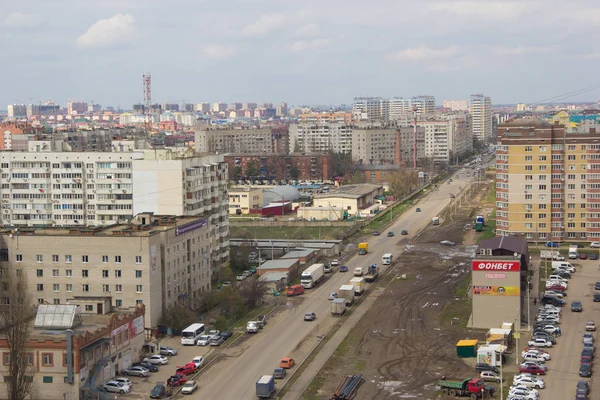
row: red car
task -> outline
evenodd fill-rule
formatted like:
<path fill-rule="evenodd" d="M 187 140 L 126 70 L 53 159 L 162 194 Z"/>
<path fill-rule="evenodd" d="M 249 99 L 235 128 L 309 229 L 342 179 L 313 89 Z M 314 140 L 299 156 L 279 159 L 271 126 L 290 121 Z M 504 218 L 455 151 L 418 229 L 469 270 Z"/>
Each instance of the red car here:
<path fill-rule="evenodd" d="M 546 290 L 555 290 L 564 291 L 567 289 L 564 286 L 560 285 L 553 285 L 551 286 L 546 288 Z"/>
<path fill-rule="evenodd" d="M 171 376 L 167 381 L 167 385 L 172 387 L 177 386 L 183 385 L 187 382 L 187 378 L 183 375 L 178 374 Z"/>
<path fill-rule="evenodd" d="M 582 260 L 586 260 L 588 257 L 586 253 L 579 253 L 579 258 Z"/>
<path fill-rule="evenodd" d="M 177 367 L 177 368 L 175 373 L 178 374 L 185 375 L 189 375 L 195 373 L 196 369 L 195 365 L 196 364 L 192 363 L 185 364 L 187 365 Z"/>
<path fill-rule="evenodd" d="M 537 365 L 527 364 L 529 365 L 521 366 L 520 365 L 519 372 L 524 373 L 530 373 L 536 375 L 544 375 L 547 373 L 544 369 Z"/>

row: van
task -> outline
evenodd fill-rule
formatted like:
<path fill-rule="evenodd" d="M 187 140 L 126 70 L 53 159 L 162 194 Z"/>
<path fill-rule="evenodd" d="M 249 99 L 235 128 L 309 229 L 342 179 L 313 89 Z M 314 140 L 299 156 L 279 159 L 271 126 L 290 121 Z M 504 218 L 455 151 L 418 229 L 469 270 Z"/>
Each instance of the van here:
<path fill-rule="evenodd" d="M 553 261 L 552 264 L 552 268 L 555 269 L 565 269 L 570 272 L 574 272 L 574 268 L 572 264 L 570 262 L 562 261 Z"/>
<path fill-rule="evenodd" d="M 292 285 L 294 286 L 290 286 L 287 291 L 287 296 L 295 296 L 303 294 L 305 290 L 303 286 L 301 285 Z"/>
<path fill-rule="evenodd" d="M 548 310 L 544 312 L 545 315 L 550 316 L 556 317 L 560 317 L 560 311 L 558 310 Z"/>
<path fill-rule="evenodd" d="M 572 245 L 569 247 L 569 251 L 568 255 L 569 259 L 577 259 L 578 257 L 578 246 L 576 245 Z"/>
<path fill-rule="evenodd" d="M 365 271 L 365 268 L 363 267 L 356 267 L 354 271 L 354 276 L 355 276 L 359 277 L 364 275 Z"/>

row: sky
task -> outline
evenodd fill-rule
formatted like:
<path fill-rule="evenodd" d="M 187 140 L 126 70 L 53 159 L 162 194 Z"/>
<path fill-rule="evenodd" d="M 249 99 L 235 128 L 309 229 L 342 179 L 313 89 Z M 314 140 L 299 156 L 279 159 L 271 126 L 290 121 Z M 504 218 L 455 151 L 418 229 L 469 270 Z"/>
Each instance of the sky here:
<path fill-rule="evenodd" d="M 355 96 L 408 97 L 416 95 L 434 95 L 438 104 L 451 99 L 468 99 L 470 94 L 482 93 L 491 97 L 493 103 L 530 103 L 587 88 L 583 93 L 566 97 L 566 101 L 600 100 L 600 41 L 600 3 L 596 0 L 522 0 L 518 1 L 458 0 L 236 0 L 220 1 L 198 0 L 0 0 L 0 50 L 5 61 L 0 66 L 0 109 L 2 104 L 43 102 L 52 99 L 63 106 L 68 101 L 84 101 L 126 108 L 143 101 L 142 74 L 152 74 L 152 102 L 286 102 L 290 104 L 350 104 Z"/>

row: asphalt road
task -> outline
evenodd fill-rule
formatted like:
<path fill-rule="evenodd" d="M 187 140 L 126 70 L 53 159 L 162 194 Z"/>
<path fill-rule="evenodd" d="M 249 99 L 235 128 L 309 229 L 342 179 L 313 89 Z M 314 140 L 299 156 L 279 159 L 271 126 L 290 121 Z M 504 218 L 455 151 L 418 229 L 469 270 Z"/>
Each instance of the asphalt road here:
<path fill-rule="evenodd" d="M 362 256 L 355 256 L 344 263 L 350 268 L 348 273 L 335 272 L 316 288 L 308 290 L 300 299 L 290 298 L 289 307 L 270 321 L 268 325 L 257 334 L 250 336 L 242 346 L 246 347 L 244 351 L 231 356 L 213 366 L 198 378 L 200 388 L 195 396 L 199 398 L 218 399 L 255 399 L 255 383 L 260 375 L 272 373 L 282 357 L 292 357 L 299 361 L 303 360 L 318 341 L 337 320 L 330 313 L 330 303 L 327 297 L 329 292 L 335 291 L 352 278 L 352 271 L 357 267 L 376 263 L 385 271 L 381 258 L 384 253 L 392 252 L 396 257 L 403 248 L 405 242 L 400 234 L 401 229 L 408 229 L 409 237 L 430 222 L 451 200 L 450 193 L 456 193 L 474 177 L 456 173 L 451 184 L 443 183 L 396 220 L 389 229 L 381 232 L 381 236 L 369 238 L 369 254 Z M 313 322 L 303 322 L 303 313 L 311 311 L 317 313 L 317 320 Z M 397 234 L 392 238 L 387 237 L 388 230 Z M 420 213 L 414 212 L 417 207 L 422 208 Z"/>
<path fill-rule="evenodd" d="M 600 385 L 595 383 L 600 372 L 595 361 L 595 369 L 592 378 L 581 378 L 578 374 L 580 362 L 580 355 L 583 347 L 582 340 L 586 321 L 594 320 L 598 326 L 600 322 L 599 314 L 600 303 L 594 303 L 592 299 L 594 282 L 600 281 L 600 273 L 597 261 L 567 260 L 580 264 L 576 272 L 569 281 L 569 285 L 566 300 L 568 304 L 563 308 L 560 325 L 563 332 L 562 336 L 557 338 L 557 344 L 549 349 L 552 359 L 547 362 L 548 372 L 543 378 L 547 387 L 540 392 L 547 400 L 560 400 L 571 399 L 575 397 L 577 382 L 581 380 L 589 381 L 591 388 L 589 400 L 600 400 Z M 573 300 L 580 300 L 583 305 L 583 313 L 571 313 L 570 305 Z M 595 332 L 596 340 L 596 346 L 598 346 L 597 335 Z"/>

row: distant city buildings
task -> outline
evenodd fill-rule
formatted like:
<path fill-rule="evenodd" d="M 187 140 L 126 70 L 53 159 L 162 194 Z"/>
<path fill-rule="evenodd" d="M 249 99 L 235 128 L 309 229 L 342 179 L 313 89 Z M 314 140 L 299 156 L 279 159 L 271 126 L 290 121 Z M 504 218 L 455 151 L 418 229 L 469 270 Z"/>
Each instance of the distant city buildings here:
<path fill-rule="evenodd" d="M 338 122 L 308 122 L 309 121 L 290 125 L 289 152 L 321 152 L 352 153 L 352 125 Z"/>
<path fill-rule="evenodd" d="M 27 117 L 27 106 L 22 104 L 10 104 L 12 105 L 8 105 L 7 109 L 8 113 L 8 117 L 13 118 L 22 118 Z"/>
<path fill-rule="evenodd" d="M 238 128 L 210 126 L 197 126 L 194 130 L 196 135 L 195 144 L 197 151 L 201 153 L 215 153 L 219 154 L 234 153 L 257 153 L 270 154 L 274 153 L 275 148 L 289 148 L 289 133 L 278 131 L 275 135 L 271 128 L 256 128 L 252 127 Z"/>
<path fill-rule="evenodd" d="M 229 173 L 230 178 L 234 180 L 244 179 L 253 180 L 257 179 L 273 181 L 292 180 L 317 181 L 331 180 L 333 177 L 333 167 L 330 154 L 318 153 L 267 154 L 258 154 L 229 154 L 225 155 L 225 161 L 228 165 Z"/>
<path fill-rule="evenodd" d="M 443 103 L 443 108 L 449 109 L 455 111 L 468 111 L 469 109 L 469 101 L 467 100 L 444 100 Z"/>

